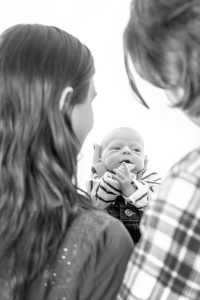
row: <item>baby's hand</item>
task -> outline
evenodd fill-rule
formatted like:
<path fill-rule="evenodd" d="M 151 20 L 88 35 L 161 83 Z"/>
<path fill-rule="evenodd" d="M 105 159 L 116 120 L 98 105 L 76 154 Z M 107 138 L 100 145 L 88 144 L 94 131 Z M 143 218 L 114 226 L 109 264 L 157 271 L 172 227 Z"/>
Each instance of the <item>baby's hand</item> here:
<path fill-rule="evenodd" d="M 124 166 L 128 166 L 126 167 L 131 171 L 129 172 L 134 172 L 135 166 L 135 164 L 127 163 L 123 162 L 117 169 L 123 172 L 124 170 Z"/>
<path fill-rule="evenodd" d="M 130 169 L 131 169 L 124 161 L 121 166 L 119 168 L 112 170 L 116 173 L 111 177 L 119 182 L 121 191 L 122 193 L 125 197 L 129 197 L 134 191 L 135 193 L 136 188 L 132 185 L 133 174 L 132 174 Z"/>

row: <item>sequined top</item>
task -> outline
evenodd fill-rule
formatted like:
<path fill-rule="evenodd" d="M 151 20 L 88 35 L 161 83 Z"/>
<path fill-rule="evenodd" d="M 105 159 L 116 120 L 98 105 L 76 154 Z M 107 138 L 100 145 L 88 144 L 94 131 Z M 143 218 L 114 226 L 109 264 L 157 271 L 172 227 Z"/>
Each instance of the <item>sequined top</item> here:
<path fill-rule="evenodd" d="M 123 278 L 127 263 L 133 249 L 133 244 L 131 239 L 123 224 L 116 219 L 101 211 L 87 211 L 83 210 L 76 218 L 71 225 L 59 250 L 55 263 L 48 269 L 44 270 L 43 274 L 36 279 L 30 288 L 26 300 L 89 300 L 113 300 L 116 296 Z M 5 294 L 1 288 L 0 293 L 0 300 L 10 299 L 5 297 Z"/>

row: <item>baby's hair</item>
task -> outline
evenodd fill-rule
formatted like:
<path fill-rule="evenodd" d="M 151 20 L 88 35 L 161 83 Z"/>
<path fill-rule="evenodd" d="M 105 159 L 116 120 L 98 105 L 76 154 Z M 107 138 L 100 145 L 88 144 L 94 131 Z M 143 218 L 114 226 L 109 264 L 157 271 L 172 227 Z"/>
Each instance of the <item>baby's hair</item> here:
<path fill-rule="evenodd" d="M 136 137 L 140 138 L 141 141 L 144 147 L 144 142 L 142 137 L 139 132 L 131 127 L 124 127 L 126 126 L 122 127 L 115 128 L 109 131 L 103 138 L 101 142 L 101 144 L 102 150 L 110 140 L 111 138 L 112 140 L 113 135 L 123 130 L 128 131 L 133 134 L 134 133 Z"/>

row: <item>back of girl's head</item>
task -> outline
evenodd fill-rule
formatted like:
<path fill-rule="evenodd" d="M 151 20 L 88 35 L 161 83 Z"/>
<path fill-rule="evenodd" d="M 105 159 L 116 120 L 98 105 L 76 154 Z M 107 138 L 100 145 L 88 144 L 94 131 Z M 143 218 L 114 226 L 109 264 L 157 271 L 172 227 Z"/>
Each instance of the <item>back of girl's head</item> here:
<path fill-rule="evenodd" d="M 178 87 L 184 88 L 184 97 L 179 101 L 178 106 L 184 110 L 188 110 L 191 114 L 200 115 L 199 97 L 200 93 L 200 71 L 199 67 L 200 61 L 200 41 L 199 37 L 200 27 L 200 0 L 194 0 L 190 1 L 184 0 L 132 0 L 130 18 L 124 33 L 124 38 L 125 58 L 130 81 L 132 81 L 131 76 L 129 59 L 130 57 L 139 74 L 145 79 L 155 85 L 162 88 L 171 90 L 175 92 Z"/>
<path fill-rule="evenodd" d="M 1 203 L 0 210 L 1 221 L 0 234 L 0 264 L 4 257 L 13 257 L 13 266 L 11 280 L 12 292 L 16 299 L 24 299 L 27 285 L 44 267 L 55 255 L 67 227 L 77 211 L 79 205 L 85 206 L 90 205 L 85 197 L 77 192 L 76 181 L 76 159 L 80 146 L 71 126 L 70 114 L 74 105 L 83 102 L 88 91 L 89 83 L 94 71 L 93 59 L 87 47 L 82 44 L 79 40 L 66 32 L 54 27 L 41 25 L 18 25 L 9 29 L 2 34 L 0 40 L 0 176 L 1 180 L 0 191 L 0 199 Z M 67 86 L 71 86 L 73 90 L 72 96 L 65 108 L 65 112 L 59 110 L 59 102 L 63 89 Z"/>
<path fill-rule="evenodd" d="M 39 25 L 17 25 L 4 32 L 1 38 L 0 49 L 0 118 L 3 123 L 5 117 L 7 123 L 11 122 L 17 136 L 23 137 L 23 146 L 28 145 L 30 140 L 41 131 L 42 127 L 49 126 L 51 133 L 57 140 L 55 147 L 59 144 L 62 135 L 65 136 L 63 128 L 65 128 L 64 120 L 59 109 L 59 100 L 63 89 L 67 86 L 71 86 L 73 90 L 72 98 L 67 108 L 65 119 L 70 126 L 70 113 L 74 105 L 83 101 L 88 90 L 89 82 L 94 71 L 93 60 L 89 50 L 83 45 L 73 36 L 61 30 L 54 27 Z M 49 131 L 45 127 L 44 144 Z"/>

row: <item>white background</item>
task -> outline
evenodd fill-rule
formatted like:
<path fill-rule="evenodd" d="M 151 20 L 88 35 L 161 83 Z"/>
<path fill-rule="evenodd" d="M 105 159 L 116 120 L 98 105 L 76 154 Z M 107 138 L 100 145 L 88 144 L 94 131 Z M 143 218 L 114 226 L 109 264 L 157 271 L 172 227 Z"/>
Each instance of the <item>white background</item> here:
<path fill-rule="evenodd" d="M 100 142 L 102 138 L 110 129 L 121 126 L 130 126 L 136 128 L 143 136 L 145 143 L 145 149 L 146 153 L 149 157 L 149 167 L 157 171 L 163 178 L 171 165 L 189 151 L 199 145 L 199 137 L 200 129 L 179 112 L 168 107 L 166 98 L 163 92 L 151 86 L 138 77 L 138 85 L 144 97 L 148 102 L 152 110 L 147 110 L 135 101 L 129 87 L 125 72 L 123 59 L 122 36 L 123 31 L 128 19 L 130 0 L 124 0 L 48 0 L 21 1 L 23 0 L 1 1 L 0 18 L 0 33 L 7 28 L 18 23 L 40 23 L 59 27 L 78 37 L 84 43 L 89 47 L 94 56 L 96 69 L 95 82 L 98 95 L 94 103 L 94 112 L 95 124 L 84 144 L 79 159 L 79 170 L 78 175 L 80 186 L 85 189 L 85 181 L 90 175 L 90 169 L 92 160 L 93 146 L 93 142 Z"/>

